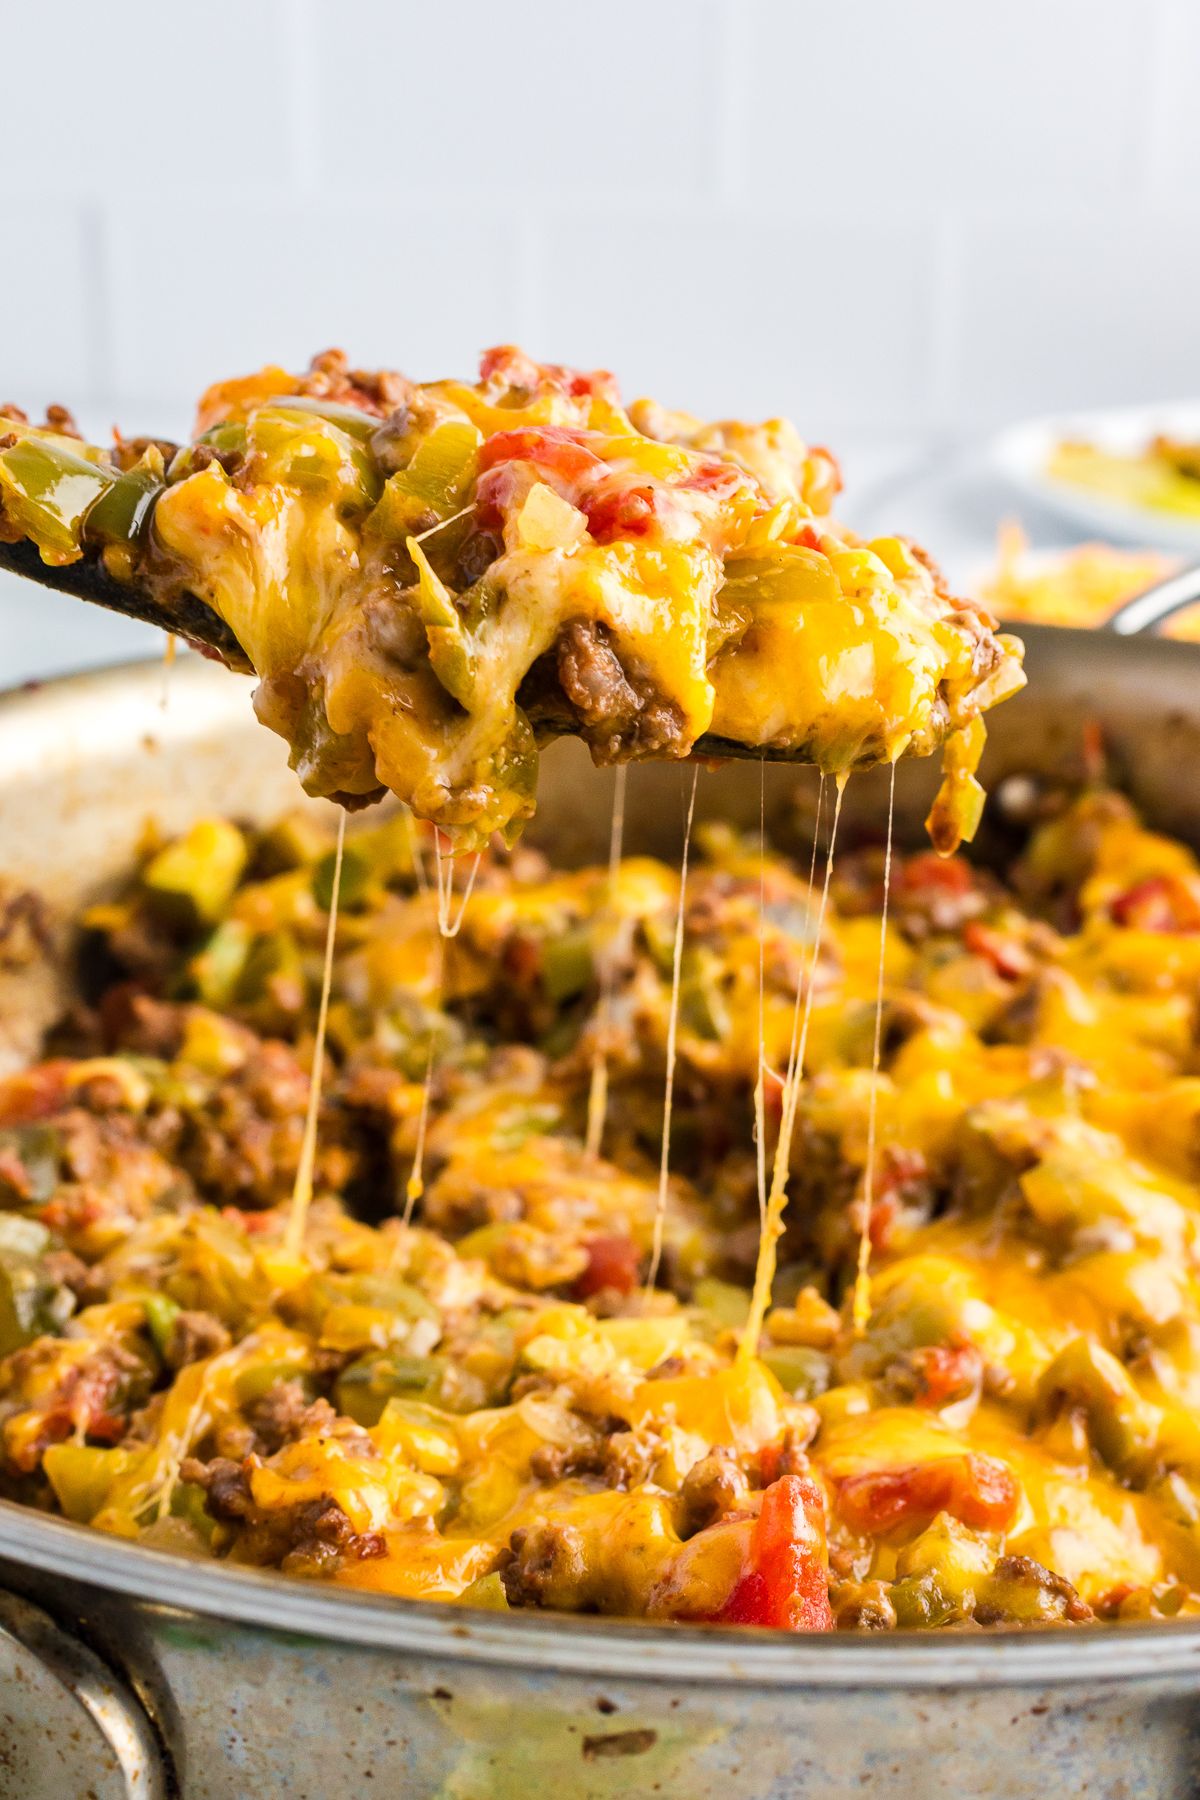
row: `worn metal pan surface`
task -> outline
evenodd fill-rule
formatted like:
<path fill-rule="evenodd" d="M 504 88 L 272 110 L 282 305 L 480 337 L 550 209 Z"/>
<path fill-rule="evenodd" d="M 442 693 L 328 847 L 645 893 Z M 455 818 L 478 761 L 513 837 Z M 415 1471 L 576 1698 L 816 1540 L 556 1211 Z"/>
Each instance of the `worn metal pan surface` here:
<path fill-rule="evenodd" d="M 0 1698 L 0 1798 L 185 1794 L 189 1800 L 343 1800 L 368 1794 L 449 1800 L 518 1800 L 545 1791 L 562 1800 L 660 1794 L 674 1800 L 836 1800 L 852 1795 L 1024 1800 L 1024 1796 L 1165 1800 L 1200 1793 L 1200 1625 L 810 1639 L 529 1615 L 509 1617 L 407 1603 L 170 1557 L 0 1503 Z M 118 878 L 150 817 L 170 831 L 213 809 L 261 820 L 297 800 L 281 746 L 252 721 L 247 682 L 189 660 L 176 669 L 165 712 L 157 666 L 68 679 L 0 701 L 0 872 L 41 889 L 64 913 Z M 1117 773 L 1153 821 L 1200 844 L 1200 647 L 1030 630 L 1030 691 L 993 715 L 988 775 L 1053 773 L 1079 756 L 1084 721 L 1099 724 Z M 568 743 L 546 757 L 536 837 L 567 861 L 605 853 L 608 827 L 607 781 Z M 682 819 L 680 770 L 646 766 L 629 781 L 630 848 L 674 852 Z M 760 773 L 744 763 L 701 778 L 698 811 L 757 824 Z M 27 1050 L 36 1014 L 53 1010 L 54 991 L 23 991 L 16 976 L 0 979 L 10 1058 Z M 784 835 L 811 804 L 811 784 L 794 770 L 767 768 L 767 807 Z M 936 774 L 913 764 L 898 783 L 899 830 L 915 842 Z M 848 830 L 873 828 L 886 800 L 885 778 L 857 777 L 847 791 Z"/>

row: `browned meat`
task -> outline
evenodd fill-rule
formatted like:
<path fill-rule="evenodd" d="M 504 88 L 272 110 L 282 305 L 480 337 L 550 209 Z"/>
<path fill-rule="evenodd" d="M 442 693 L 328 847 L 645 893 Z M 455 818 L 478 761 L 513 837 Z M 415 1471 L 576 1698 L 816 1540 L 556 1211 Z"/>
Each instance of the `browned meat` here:
<path fill-rule="evenodd" d="M 104 1298 L 108 1284 L 74 1252 L 66 1249 L 48 1251 L 43 1259 L 43 1269 L 48 1280 L 69 1289 L 82 1304 L 91 1304 Z"/>
<path fill-rule="evenodd" d="M 227 1348 L 230 1343 L 230 1334 L 219 1320 L 207 1312 L 186 1310 L 177 1314 L 163 1355 L 168 1367 L 177 1370 L 191 1363 L 202 1360 Z"/>
<path fill-rule="evenodd" d="M 603 725 L 610 731 L 623 732 L 635 719 L 640 709 L 638 696 L 626 678 L 624 670 L 608 640 L 609 634 L 602 623 L 574 621 L 562 628 L 557 643 L 557 661 L 559 680 L 566 695 L 587 727 Z"/>
<path fill-rule="evenodd" d="M 270 1454 L 308 1434 L 331 1433 L 336 1425 L 340 1436 L 347 1436 L 346 1421 L 340 1422 L 334 1409 L 326 1399 L 309 1400 L 299 1380 L 277 1382 L 261 1399 L 246 1409 L 263 1453 Z"/>
<path fill-rule="evenodd" d="M 1050 1571 L 1030 1556 L 1004 1555 L 997 1561 L 993 1576 L 993 1585 L 996 1590 L 996 1600 L 978 1604 L 975 1609 L 975 1618 L 979 1624 L 1003 1623 L 1015 1615 L 1004 1604 L 1004 1587 L 1033 1587 L 1041 1591 L 1047 1603 L 1045 1617 L 1055 1616 L 1073 1622 L 1086 1622 L 1094 1617 L 1092 1609 L 1080 1596 L 1072 1584 L 1063 1575 Z"/>
<path fill-rule="evenodd" d="M 397 371 L 372 371 L 350 370 L 348 357 L 343 350 L 335 348 L 314 356 L 308 372 L 299 385 L 303 393 L 357 407 L 384 417 L 408 403 L 414 393 L 413 384 Z"/>
<path fill-rule="evenodd" d="M 582 1541 L 578 1532 L 568 1524 L 554 1521 L 541 1521 L 534 1525 L 514 1531 L 509 1544 L 514 1558 L 501 1572 L 506 1597 L 510 1605 L 547 1607 L 577 1611 L 586 1583 L 587 1571 Z"/>
<path fill-rule="evenodd" d="M 731 1448 L 719 1447 L 696 1463 L 685 1478 L 681 1491 L 682 1508 L 681 1536 L 690 1537 L 726 1514 L 744 1508 L 749 1498 L 749 1484 L 736 1459 L 736 1454 Z"/>
<path fill-rule="evenodd" d="M 204 1489 L 208 1511 L 218 1522 L 235 1522 L 248 1517 L 253 1508 L 246 1463 L 222 1457 L 206 1463 L 195 1457 L 186 1457 L 180 1465 L 180 1474 L 183 1481 L 194 1483 Z"/>
<path fill-rule="evenodd" d="M 356 1533 L 343 1509 L 326 1495 L 290 1508 L 265 1512 L 255 1506 L 248 1479 L 257 1459 L 247 1458 L 241 1462 L 219 1457 L 207 1463 L 190 1456 L 181 1465 L 181 1477 L 204 1488 L 207 1508 L 218 1524 L 229 1527 L 236 1539 L 238 1559 L 261 1565 L 276 1564 L 286 1572 L 313 1576 L 328 1575 L 343 1560 L 361 1560 L 386 1554 L 386 1544 L 381 1533 Z"/>
<path fill-rule="evenodd" d="M 895 1610 L 889 1596 L 887 1583 L 876 1580 L 834 1582 L 829 1593 L 837 1630 L 893 1630 L 897 1622 Z"/>
<path fill-rule="evenodd" d="M 290 1195 L 299 1158 L 309 1081 L 291 1049 L 280 1041 L 256 1041 L 242 1068 L 223 1080 L 203 1110 L 189 1117 L 178 1147 L 178 1159 L 206 1198 L 248 1209 L 269 1207 Z M 339 1147 L 336 1120 L 328 1118 L 322 1126 L 321 1178 L 340 1188 L 352 1173 L 345 1151 Z"/>

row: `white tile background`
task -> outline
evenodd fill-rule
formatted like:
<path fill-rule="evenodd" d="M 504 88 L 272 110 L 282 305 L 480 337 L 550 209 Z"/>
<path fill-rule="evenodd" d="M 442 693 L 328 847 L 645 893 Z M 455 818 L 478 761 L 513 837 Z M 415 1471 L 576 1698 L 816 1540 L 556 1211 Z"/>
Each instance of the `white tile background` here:
<path fill-rule="evenodd" d="M 0 64 L 6 179 L 0 187 L 0 398 L 72 403 L 89 424 L 185 431 L 196 391 L 213 377 L 342 343 L 359 362 L 390 361 L 421 377 L 468 369 L 484 345 L 514 337 L 545 358 L 612 366 L 626 387 L 701 411 L 788 412 L 808 436 L 857 445 L 978 430 L 1030 410 L 1200 392 L 1200 0 L 205 0 L 0 0 Z M 79 612 L 47 598 L 29 641 L 83 643 L 106 623 L 55 624 Z"/>

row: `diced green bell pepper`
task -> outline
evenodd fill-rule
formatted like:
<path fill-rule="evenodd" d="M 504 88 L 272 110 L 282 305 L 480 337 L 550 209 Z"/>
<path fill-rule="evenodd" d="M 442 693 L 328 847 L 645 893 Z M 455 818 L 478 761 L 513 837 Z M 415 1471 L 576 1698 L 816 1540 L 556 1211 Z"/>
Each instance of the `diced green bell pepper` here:
<path fill-rule="evenodd" d="M 577 926 L 544 940 L 541 947 L 541 979 L 543 988 L 550 999 L 557 1003 L 570 999 L 585 991 L 593 980 L 594 964 L 591 935 L 587 927 Z"/>
<path fill-rule="evenodd" d="M 115 470 L 85 459 L 54 442 L 30 433 L 0 452 L 0 513 L 36 544 L 45 561 L 72 561 L 80 554 L 83 525 L 90 508 L 116 483 Z"/>
<path fill-rule="evenodd" d="M 247 861 L 247 844 L 241 831 L 224 819 L 204 819 L 196 822 L 183 836 L 169 844 L 152 859 L 143 873 L 142 880 L 146 895 L 156 911 L 170 922 L 191 927 L 216 924 L 233 896 Z"/>
<path fill-rule="evenodd" d="M 50 1445 L 44 1454 L 43 1465 L 61 1509 L 66 1518 L 88 1524 L 101 1511 L 115 1482 L 127 1472 L 135 1456 L 129 1450 L 71 1443 Z"/>

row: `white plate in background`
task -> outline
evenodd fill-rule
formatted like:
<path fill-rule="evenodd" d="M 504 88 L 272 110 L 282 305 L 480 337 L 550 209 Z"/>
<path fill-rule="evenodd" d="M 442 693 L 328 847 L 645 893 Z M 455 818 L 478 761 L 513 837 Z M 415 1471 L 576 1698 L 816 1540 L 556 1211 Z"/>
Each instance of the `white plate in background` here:
<path fill-rule="evenodd" d="M 1085 533 L 1158 548 L 1200 551 L 1200 515 L 1191 519 L 1153 508 L 1127 502 L 1053 478 L 1046 470 L 1054 450 L 1063 439 L 1090 443 L 1119 455 L 1139 452 L 1159 433 L 1200 441 L 1200 399 L 1046 416 L 1017 424 L 1000 433 L 989 446 L 988 458 L 995 471 L 1022 494 L 1071 521 Z"/>

